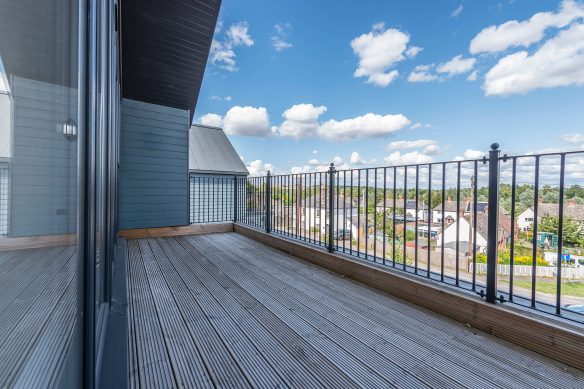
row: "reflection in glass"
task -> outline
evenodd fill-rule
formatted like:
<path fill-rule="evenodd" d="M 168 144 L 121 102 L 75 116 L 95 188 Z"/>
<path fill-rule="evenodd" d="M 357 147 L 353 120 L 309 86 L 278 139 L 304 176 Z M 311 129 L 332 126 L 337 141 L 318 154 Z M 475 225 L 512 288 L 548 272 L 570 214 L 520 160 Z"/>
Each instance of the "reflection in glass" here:
<path fill-rule="evenodd" d="M 76 248 L 77 236 L 78 66 L 77 46 L 78 42 L 77 2 L 69 0 L 2 1 L 0 5 L 0 294 L 0 387 L 21 387 L 74 386 L 78 383 L 77 369 L 69 369 L 71 361 L 80 359 L 78 337 L 80 322 L 77 316 L 78 281 L 77 276 L 78 257 Z"/>

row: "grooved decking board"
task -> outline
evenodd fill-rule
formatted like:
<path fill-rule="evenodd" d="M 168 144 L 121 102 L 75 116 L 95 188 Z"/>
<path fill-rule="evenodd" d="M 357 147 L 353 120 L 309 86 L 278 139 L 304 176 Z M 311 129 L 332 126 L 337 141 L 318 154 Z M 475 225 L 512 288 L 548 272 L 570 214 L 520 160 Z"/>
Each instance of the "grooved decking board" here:
<path fill-rule="evenodd" d="M 76 324 L 77 296 L 77 257 L 74 245 L 30 250 L 21 250 L 9 257 L 14 263 L 1 275 L 0 316 L 0 387 L 51 387 L 55 385 L 71 345 L 72 337 Z"/>
<path fill-rule="evenodd" d="M 177 387 L 176 377 L 185 362 L 176 357 L 187 350 L 201 358 L 205 370 L 194 370 L 192 380 L 208 376 L 215 387 L 558 387 L 571 388 L 584 387 L 584 372 L 567 366 L 437 315 L 298 259 L 235 233 L 208 235 L 163 237 L 129 241 L 129 319 L 131 375 L 131 387 Z M 166 373 L 171 372 L 170 379 L 162 379 Z"/>
<path fill-rule="evenodd" d="M 537 386 L 545 383 L 550 386 L 573 385 L 579 383 L 572 376 L 564 374 L 564 370 L 559 366 L 542 364 L 537 358 L 529 358 L 525 350 L 494 339 L 490 342 L 484 342 L 482 337 L 456 323 L 451 324 L 444 320 L 436 325 L 433 315 L 418 309 L 412 310 L 411 305 L 401 304 L 392 299 L 379 299 L 382 303 L 389 302 L 394 305 L 390 309 L 377 301 L 383 294 L 347 279 L 339 285 L 337 275 L 321 271 L 315 273 L 316 266 L 296 259 L 266 246 L 257 245 L 253 240 L 236 235 L 223 234 L 208 242 L 224 247 L 233 255 L 241 254 L 236 262 L 256 264 L 250 267 L 281 288 L 294 294 L 302 293 L 320 301 L 351 320 L 365 316 L 373 320 L 369 325 L 377 331 L 384 331 L 394 329 L 388 336 L 406 336 L 400 343 L 413 341 L 426 348 L 440 351 L 452 364 L 449 374 L 454 374 L 457 367 L 464 367 L 470 359 L 476 362 L 472 367 L 473 374 L 480 373 L 482 377 L 502 386 L 515 379 Z M 271 259 L 271 266 L 264 270 L 262 264 Z M 419 326 L 421 322 L 426 324 L 424 331 L 420 333 Z M 350 288 L 341 286 L 346 283 L 352 284 Z M 396 327 L 400 329 L 399 333 L 395 332 Z"/>

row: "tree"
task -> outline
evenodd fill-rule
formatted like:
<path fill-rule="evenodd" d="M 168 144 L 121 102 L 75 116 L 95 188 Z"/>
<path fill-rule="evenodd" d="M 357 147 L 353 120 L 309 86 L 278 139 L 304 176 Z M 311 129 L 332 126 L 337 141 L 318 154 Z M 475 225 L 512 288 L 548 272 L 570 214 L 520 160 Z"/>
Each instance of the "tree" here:
<path fill-rule="evenodd" d="M 582 239 L 580 235 L 580 228 L 578 224 L 572 219 L 568 218 L 564 218 L 563 223 L 563 239 L 565 244 L 572 245 L 582 245 Z M 538 231 L 543 232 L 548 232 L 558 234 L 559 226 L 559 217 L 555 216 L 543 216 L 538 226 Z"/>

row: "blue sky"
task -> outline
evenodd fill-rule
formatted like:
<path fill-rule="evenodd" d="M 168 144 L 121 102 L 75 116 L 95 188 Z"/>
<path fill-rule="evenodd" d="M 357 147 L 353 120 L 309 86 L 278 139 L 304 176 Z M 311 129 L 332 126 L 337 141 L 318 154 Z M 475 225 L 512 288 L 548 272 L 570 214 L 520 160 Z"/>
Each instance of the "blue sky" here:
<path fill-rule="evenodd" d="M 584 2 L 580 0 L 422 1 L 403 0 L 385 1 L 307 1 L 223 0 L 220 21 L 195 114 L 195 121 L 224 127 L 239 154 L 254 172 L 262 173 L 268 168 L 280 172 L 316 170 L 336 159 L 337 165 L 345 167 L 449 160 L 462 156 L 474 156 L 495 141 L 508 153 L 525 153 L 546 150 L 584 148 Z"/>

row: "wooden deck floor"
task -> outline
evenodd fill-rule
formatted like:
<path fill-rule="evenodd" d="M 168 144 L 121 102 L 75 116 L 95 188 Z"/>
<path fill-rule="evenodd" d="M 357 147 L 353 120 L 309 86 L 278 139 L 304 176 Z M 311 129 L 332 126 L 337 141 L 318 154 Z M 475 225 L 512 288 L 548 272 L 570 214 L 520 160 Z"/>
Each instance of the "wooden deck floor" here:
<path fill-rule="evenodd" d="M 14 387 L 35 388 L 54 386 L 71 341 L 75 323 L 76 301 L 76 272 L 75 247 L 69 246 L 18 250 L 0 252 L 0 388 Z"/>
<path fill-rule="evenodd" d="M 584 388 L 584 373 L 424 310 L 260 244 L 235 233 L 207 235 L 129 240 L 128 245 L 128 277 L 130 381 L 132 387 L 259 387 L 263 388 L 286 387 L 302 388 L 323 387 L 348 388 L 489 387 Z"/>

